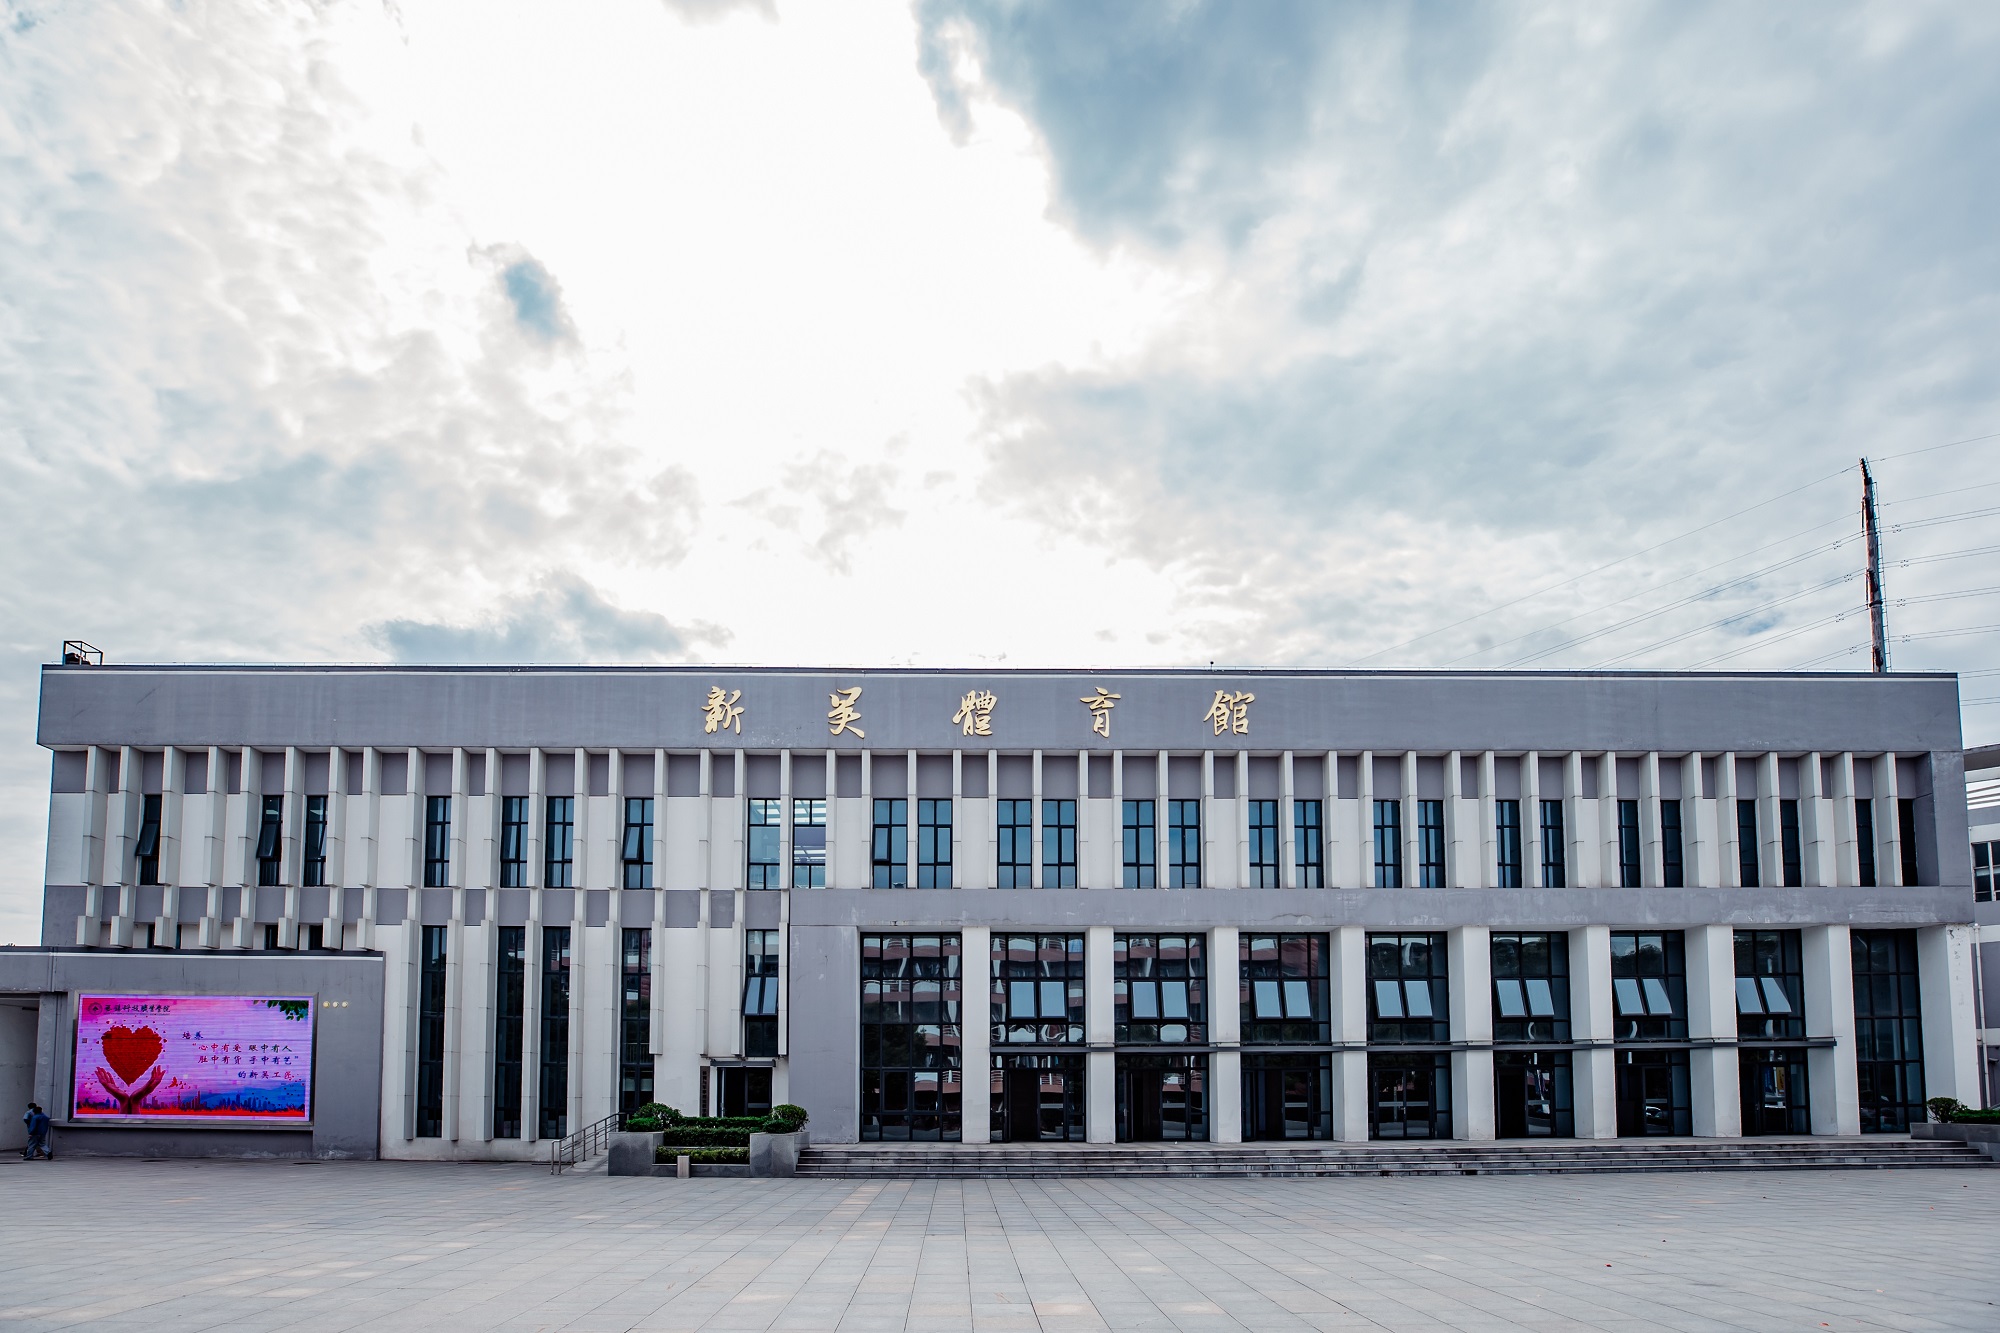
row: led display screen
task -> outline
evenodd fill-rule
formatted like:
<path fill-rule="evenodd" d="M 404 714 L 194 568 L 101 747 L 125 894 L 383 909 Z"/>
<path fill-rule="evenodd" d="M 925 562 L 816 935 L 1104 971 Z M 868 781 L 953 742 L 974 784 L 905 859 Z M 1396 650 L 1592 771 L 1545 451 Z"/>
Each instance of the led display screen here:
<path fill-rule="evenodd" d="M 308 997 L 128 995 L 78 995 L 72 1111 L 75 1120 L 132 1123 L 171 1121 L 237 1125 L 309 1125 L 312 1102 L 314 1000 Z"/>

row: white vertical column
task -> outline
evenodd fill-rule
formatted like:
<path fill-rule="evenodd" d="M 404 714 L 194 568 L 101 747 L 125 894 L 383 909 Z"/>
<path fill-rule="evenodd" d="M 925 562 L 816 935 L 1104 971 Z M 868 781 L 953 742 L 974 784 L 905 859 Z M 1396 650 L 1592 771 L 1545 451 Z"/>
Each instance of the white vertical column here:
<path fill-rule="evenodd" d="M 231 931 L 231 948 L 248 951 L 261 941 L 254 940 L 257 882 L 260 878 L 255 854 L 261 835 L 261 797 L 263 782 L 262 752 L 247 747 L 240 752 L 239 791 L 233 802 L 242 812 L 241 832 L 230 857 L 230 872 L 239 886 L 238 909 Z"/>
<path fill-rule="evenodd" d="M 180 888 L 183 878 L 180 835 L 185 778 L 185 752 L 176 746 L 163 749 L 159 839 L 157 850 L 163 889 L 161 913 L 155 923 L 155 942 L 179 948 L 179 910 Z"/>
<path fill-rule="evenodd" d="M 1031 752 L 1030 760 L 1031 870 L 1031 888 L 1039 889 L 1045 886 L 1043 855 L 1044 840 L 1043 825 L 1043 752 L 1038 749 Z"/>
<path fill-rule="evenodd" d="M 1572 750 L 1566 754 L 1564 762 L 1564 788 L 1563 795 L 1566 850 L 1565 884 L 1573 888 L 1601 887 L 1603 883 L 1595 857 L 1589 856 L 1590 840 L 1584 836 L 1582 826 L 1582 754 Z"/>
<path fill-rule="evenodd" d="M 1718 790 L 1712 790 L 1705 782 L 1703 754 L 1697 751 L 1686 756 L 1683 762 L 1683 798 L 1684 879 L 1689 886 L 1723 886 L 1729 882 L 1724 875 Z"/>
<path fill-rule="evenodd" d="M 998 845 L 997 833 L 999 802 L 998 764 L 999 754 L 997 750 L 989 750 L 986 754 L 987 784 L 988 798 L 985 825 L 985 882 L 991 887 L 998 887 L 997 859 Z M 1087 821 L 1084 817 L 1085 803 L 1079 800 L 1078 849 L 1079 885 L 1084 886 L 1081 874 L 1084 863 L 1083 842 Z M 1038 859 L 1039 852 L 1037 848 L 1030 859 Z"/>
<path fill-rule="evenodd" d="M 1490 1140 L 1496 1137 L 1495 1110 L 1490 932 L 1485 926 L 1451 928 L 1447 936 L 1448 970 L 1448 1016 L 1453 1044 L 1467 1043 L 1475 1048 L 1451 1052 L 1453 1138 L 1469 1140 Z"/>
<path fill-rule="evenodd" d="M 1856 1034 L 1850 928 L 1843 924 L 1802 929 L 1802 973 L 1808 1037 L 1833 1037 L 1835 1045 L 1807 1049 L 1811 1126 L 1813 1134 L 1852 1135 L 1860 1133 Z"/>
<path fill-rule="evenodd" d="M 529 811 L 525 882 L 530 889 L 539 890 L 545 887 L 545 864 L 544 841 L 546 832 L 547 800 L 546 752 L 538 747 L 529 751 Z"/>
<path fill-rule="evenodd" d="M 1123 787 L 1124 767 L 1122 751 L 1112 750 L 1111 755 L 1112 787 L 1112 826 L 1116 840 L 1114 846 L 1118 849 L 1112 859 L 1112 878 L 1107 887 L 1124 888 L 1122 851 L 1123 839 Z M 1081 865 L 1083 852 L 1079 848 L 1079 861 Z"/>
<path fill-rule="evenodd" d="M 1155 885 L 1165 889 L 1169 884 L 1168 863 L 1168 844 L 1171 825 L 1169 818 L 1170 770 L 1168 752 L 1161 751 L 1156 754 L 1156 795 L 1154 799 L 1154 825 Z"/>
<path fill-rule="evenodd" d="M 1832 883 L 1841 886 L 1857 886 L 1859 881 L 1858 851 L 1854 796 L 1853 752 L 1843 752 L 1834 757 L 1833 780 L 1828 794 L 1831 802 L 1832 826 L 1835 843 L 1835 871 Z"/>
<path fill-rule="evenodd" d="M 918 816 L 919 806 L 918 783 L 918 752 L 911 748 L 906 754 L 906 884 L 913 889 L 918 885 L 917 862 L 919 851 Z"/>
<path fill-rule="evenodd" d="M 1362 751 L 1357 758 L 1359 829 L 1362 846 L 1359 859 L 1361 885 L 1365 887 L 1377 887 L 1374 865 L 1374 805 L 1375 801 L 1373 751 Z"/>
<path fill-rule="evenodd" d="M 1453 749 L 1444 756 L 1445 774 L 1444 796 L 1445 882 L 1447 886 L 1472 887 L 1480 885 L 1481 880 L 1469 870 L 1460 804 L 1463 799 L 1463 769 L 1461 752 Z"/>
<path fill-rule="evenodd" d="M 664 889 L 667 868 L 668 754 L 662 747 L 654 750 L 654 844 L 655 888 L 651 896 L 652 910 L 649 977 L 651 994 L 648 1009 L 648 1054 L 652 1056 L 654 1097 L 658 1101 L 670 1075 L 664 1058 L 668 1051 L 666 996 L 666 957 L 668 945 Z M 789 989 L 789 974 L 781 959 L 788 956 L 788 932 L 780 931 L 780 999 L 782 1007 Z M 786 1028 L 782 1015 L 779 1027 L 779 1052 L 785 1053 Z M 831 812 L 833 789 L 829 774 L 828 808 Z"/>
<path fill-rule="evenodd" d="M 298 948 L 298 930 L 302 904 L 304 805 L 302 759 L 298 746 L 287 746 L 284 752 L 284 785 L 280 851 L 281 878 L 284 888 L 277 939 L 281 947 Z"/>
<path fill-rule="evenodd" d="M 961 926 L 961 976 L 962 1142 L 969 1144 L 985 1144 L 991 1140 L 991 1101 L 993 1077 L 991 1051 L 991 928 L 984 926 Z"/>
<path fill-rule="evenodd" d="M 1402 753 L 1400 762 L 1403 860 L 1403 883 L 1405 887 L 1417 887 L 1422 880 L 1418 798 L 1417 793 L 1417 755 L 1413 750 Z"/>
<path fill-rule="evenodd" d="M 1640 834 L 1642 850 L 1641 875 L 1642 884 L 1652 886 L 1664 885 L 1663 838 L 1661 828 L 1660 754 L 1650 750 L 1642 759 L 1640 773 Z M 1685 882 L 1685 847 L 1683 843 L 1683 878 Z M 1686 824 L 1682 825 L 1684 839 Z"/>
<path fill-rule="evenodd" d="M 1367 1024 L 1366 931 L 1358 926 L 1342 926 L 1330 931 L 1332 1020 L 1333 1035 L 1338 1047 L 1332 1055 L 1333 1079 L 1334 1138 L 1344 1142 L 1366 1142 L 1370 1136 L 1368 1070 L 1366 1046 Z"/>
<path fill-rule="evenodd" d="M 1210 928 L 1207 939 L 1210 1016 L 1210 1038 L 1217 1048 L 1212 1057 L 1208 1091 L 1213 1141 L 1221 1143 L 1240 1143 L 1243 1139 L 1242 1112 L 1239 928 L 1231 926 Z"/>
<path fill-rule="evenodd" d="M 1247 751 L 1238 751 L 1235 757 L 1236 779 L 1236 795 L 1232 823 L 1235 839 L 1235 887 L 1250 887 L 1249 862 L 1249 755 Z M 1286 822 L 1282 810 L 1278 818 L 1281 824 Z"/>
<path fill-rule="evenodd" d="M 1899 816 L 1899 779 L 1895 755 L 1891 753 L 1875 757 L 1874 818 L 1878 851 L 1876 863 L 1878 885 L 1906 886 L 1902 872 L 1901 822 Z"/>
<path fill-rule="evenodd" d="M 1322 886 L 1328 888 L 1339 887 L 1337 869 L 1342 865 L 1337 815 L 1340 795 L 1338 788 L 1338 752 L 1329 750 L 1323 758 L 1323 787 L 1321 828 Z"/>
<path fill-rule="evenodd" d="M 1523 861 L 1521 879 L 1523 887 L 1540 887 L 1542 883 L 1542 864 L 1543 860 L 1540 809 L 1540 777 L 1539 752 L 1530 750 L 1521 755 L 1521 824 L 1520 835 Z"/>
<path fill-rule="evenodd" d="M 1602 887 L 1622 887 L 1622 847 L 1619 813 L 1619 802 L 1636 794 L 1623 791 L 1619 785 L 1617 754 L 1607 751 L 1593 761 L 1598 765 L 1598 798 L 1596 802 L 1598 855 L 1591 859 L 1594 865 L 1595 885 Z"/>
<path fill-rule="evenodd" d="M 1736 753 L 1728 750 L 1716 758 L 1717 783 L 1715 792 L 1719 885 L 1742 887 L 1740 831 L 1735 802 L 1738 797 Z"/>
<path fill-rule="evenodd" d="M 1733 1044 L 1736 1038 L 1734 931 L 1728 926 L 1693 927 L 1685 932 L 1686 979 L 1689 1035 L 1696 1043 L 1691 1052 L 1692 1130 L 1696 1137 L 1737 1137 L 1741 1132 L 1738 1053 Z M 1705 1040 L 1726 1044 L 1702 1045 Z"/>
<path fill-rule="evenodd" d="M 1609 926 L 1595 925 L 1569 930 L 1572 1036 L 1580 1045 L 1572 1055 L 1573 1095 L 1577 1138 L 1612 1138 L 1617 1136 L 1615 1053 L 1611 1045 L 1614 1034 Z"/>
<path fill-rule="evenodd" d="M 120 748 L 119 775 L 115 790 L 108 794 L 104 836 L 105 854 L 104 878 L 107 892 L 114 894 L 111 939 L 113 947 L 131 947 L 136 906 L 136 868 L 134 854 L 136 839 L 136 815 L 142 801 L 143 755 L 130 745 Z"/>
<path fill-rule="evenodd" d="M 1496 790 L 1495 785 L 1495 755 L 1491 750 L 1481 751 L 1478 762 L 1478 792 L 1480 828 L 1478 844 L 1480 848 L 1480 884 L 1490 887 L 1499 887 Z"/>
<path fill-rule="evenodd" d="M 951 871 L 949 887 L 958 888 L 969 882 L 965 872 L 966 851 L 964 831 L 963 751 L 955 748 L 952 752 L 951 809 Z"/>
<path fill-rule="evenodd" d="M 327 948 L 338 950 L 345 949 L 345 902 L 344 887 L 348 884 L 346 851 L 348 814 L 347 808 L 348 792 L 346 751 L 338 746 L 329 750 L 326 807 L 325 883 L 328 887 L 328 911 L 321 925 Z"/>
<path fill-rule="evenodd" d="M 379 920 L 379 857 L 382 772 L 382 753 L 373 746 L 363 751 L 363 797 L 364 813 L 360 851 L 359 879 L 363 890 L 363 910 L 357 925 L 357 948 L 365 951 L 375 948 L 375 928 Z"/>
<path fill-rule="evenodd" d="M 1116 1070 L 1114 1044 L 1114 934 L 1111 926 L 1091 926 L 1086 929 L 1085 949 L 1086 977 L 1085 1035 L 1088 1048 L 1086 1086 L 1086 1138 L 1089 1143 L 1110 1143 L 1116 1140 Z"/>
<path fill-rule="evenodd" d="M 1818 752 L 1810 752 L 1799 759 L 1800 782 L 1799 799 L 1801 831 L 1802 881 L 1805 886 L 1832 887 L 1839 883 L 1836 867 L 1837 834 L 1835 830 L 1833 804 L 1824 781 L 1823 756 Z"/>
<path fill-rule="evenodd" d="M 1976 932 L 1972 925 L 1939 925 L 1917 930 L 1917 941 L 1925 1097 L 1953 1097 L 1972 1107 L 1983 1103 L 1973 993 L 1971 951 Z"/>
<path fill-rule="evenodd" d="M 1756 769 L 1758 788 L 1757 792 L 1760 881 L 1764 887 L 1779 887 L 1784 885 L 1779 767 L 1777 753 L 1767 752 L 1759 757 Z"/>
<path fill-rule="evenodd" d="M 1286 750 L 1280 756 L 1280 801 L 1278 817 L 1281 843 L 1279 884 L 1289 890 L 1300 886 L 1297 868 L 1295 771 L 1293 751 Z M 1324 845 L 1324 831 L 1331 802 L 1322 800 L 1322 839 Z"/>

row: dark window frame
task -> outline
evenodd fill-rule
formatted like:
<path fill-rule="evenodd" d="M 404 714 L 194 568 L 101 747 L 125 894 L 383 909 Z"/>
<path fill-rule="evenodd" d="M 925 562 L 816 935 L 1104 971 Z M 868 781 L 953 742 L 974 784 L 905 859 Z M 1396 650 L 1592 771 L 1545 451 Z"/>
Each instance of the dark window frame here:
<path fill-rule="evenodd" d="M 1158 886 L 1156 803 L 1152 798 L 1125 798 L 1122 803 L 1122 887 L 1129 889 L 1152 889 Z"/>
<path fill-rule="evenodd" d="M 261 798 L 258 840 L 255 851 L 258 867 L 258 883 L 261 888 L 283 885 L 282 840 L 284 796 L 280 795 L 266 795 Z"/>
<path fill-rule="evenodd" d="M 1043 855 L 1042 882 L 1046 888 L 1078 888 L 1078 802 L 1072 798 L 1044 798 L 1042 804 Z"/>
<path fill-rule="evenodd" d="M 1685 937 L 1681 930 L 1660 931 L 1615 931 L 1610 934 L 1614 1042 L 1685 1041 L 1688 1036 L 1688 1015 Z"/>
<path fill-rule="evenodd" d="M 955 932 L 867 933 L 860 935 L 860 985 L 859 1138 L 863 1141 L 959 1141 L 962 1137 L 963 1068 L 961 936 Z"/>
<path fill-rule="evenodd" d="M 746 890 L 774 890 L 784 887 L 784 873 L 782 863 L 783 841 L 783 801 L 774 797 L 750 797 L 745 802 L 746 836 Z"/>
<path fill-rule="evenodd" d="M 995 803 L 996 835 L 996 889 L 1025 889 L 1033 886 L 1034 833 L 1033 802 L 1031 798 L 1000 798 Z"/>
<path fill-rule="evenodd" d="M 425 926 L 421 928 L 418 999 L 414 1138 L 443 1138 L 445 1039 L 449 937 L 449 926 Z"/>
<path fill-rule="evenodd" d="M 1738 797 L 1735 812 L 1737 825 L 1739 887 L 1761 887 L 1761 862 L 1759 838 L 1759 820 L 1756 799 Z"/>
<path fill-rule="evenodd" d="M 1855 798 L 1854 804 L 1857 857 L 1857 881 L 1861 887 L 1876 887 L 1878 883 L 1874 805 L 1871 798 Z"/>
<path fill-rule="evenodd" d="M 824 888 L 827 883 L 827 847 L 826 843 L 827 799 L 819 797 L 793 797 L 792 807 L 791 884 L 792 888 Z"/>
<path fill-rule="evenodd" d="M 989 945 L 990 994 L 990 1040 L 994 1049 L 1020 1044 L 1041 1045 L 1081 1045 L 1085 1042 L 1086 946 L 1083 933 L 993 931 Z"/>
<path fill-rule="evenodd" d="M 1685 853 L 1681 803 L 1680 799 L 1663 799 L 1660 803 L 1663 885 L 1670 888 L 1685 888 Z"/>
<path fill-rule="evenodd" d="M 574 888 L 574 825 L 575 798 L 571 796 L 546 796 L 544 803 L 543 820 L 544 888 Z"/>
<path fill-rule="evenodd" d="M 623 889 L 649 889 L 654 887 L 654 854 L 655 798 L 649 796 L 633 797 L 624 797 L 624 817 L 621 833 L 620 859 Z"/>
<path fill-rule="evenodd" d="M 1198 799 L 1174 798 L 1168 800 L 1168 887 L 1177 889 L 1202 887 L 1202 802 Z"/>
<path fill-rule="evenodd" d="M 1896 801 L 1902 877 L 1902 887 L 1918 886 L 1922 882 L 1917 843 L 1918 832 L 1917 803 L 1915 798 L 1898 797 Z"/>
<path fill-rule="evenodd" d="M 1396 799 L 1375 799 L 1373 811 L 1373 885 L 1377 888 L 1401 888 L 1403 884 L 1403 856 L 1401 822 L 1401 801 Z"/>
<path fill-rule="evenodd" d="M 1493 1034 L 1495 1042 L 1568 1044 L 1572 1039 L 1572 1020 L 1567 932 L 1494 932 L 1489 938 Z"/>
<path fill-rule="evenodd" d="M 523 1126 L 523 1067 L 526 1015 L 526 926 L 499 926 L 496 935 L 496 989 L 495 993 L 493 1138 L 499 1139 L 520 1139 Z"/>
<path fill-rule="evenodd" d="M 1297 873 L 1297 887 L 1307 889 L 1326 888 L 1324 825 L 1324 802 L 1317 798 L 1295 798 L 1294 803 L 1295 858 Z"/>
<path fill-rule="evenodd" d="M 162 797 L 156 793 L 142 796 L 139 834 L 135 843 L 135 879 L 139 885 L 156 885 L 161 883 L 159 875 L 159 850 L 161 838 L 162 810 Z"/>
<path fill-rule="evenodd" d="M 1278 801 L 1274 799 L 1252 799 L 1247 802 L 1246 816 L 1249 880 L 1247 888 L 1280 888 L 1280 869 L 1281 847 L 1278 832 Z"/>
<path fill-rule="evenodd" d="M 1246 930 L 1239 934 L 1238 981 L 1242 1044 L 1318 1044 L 1331 1042 L 1331 939 L 1326 932 L 1267 932 Z"/>
<path fill-rule="evenodd" d="M 1443 800 L 1418 799 L 1416 803 L 1418 827 L 1418 888 L 1446 888 L 1446 844 Z"/>
<path fill-rule="evenodd" d="M 530 798 L 525 796 L 506 796 L 501 798 L 501 835 L 499 853 L 500 887 L 513 888 L 526 887 L 529 812 Z"/>
<path fill-rule="evenodd" d="M 451 883 L 451 797 L 447 795 L 425 796 L 424 887 L 431 888 L 449 887 Z"/>
<path fill-rule="evenodd" d="M 1734 939 L 1736 1007 L 1739 1038 L 1746 1040 L 1804 1038 L 1806 1034 L 1801 930 L 1735 930 Z"/>
<path fill-rule="evenodd" d="M 1638 888 L 1642 886 L 1641 845 L 1639 818 L 1639 802 L 1635 799 L 1618 799 L 1617 804 L 1617 827 L 1620 885 L 1624 888 Z"/>
<path fill-rule="evenodd" d="M 909 887 L 908 824 L 908 798 L 875 797 L 872 804 L 871 857 L 871 887 L 900 889 Z"/>
<path fill-rule="evenodd" d="M 948 889 L 955 887 L 953 860 L 953 801 L 949 798 L 919 798 L 917 802 L 917 888 Z"/>
<path fill-rule="evenodd" d="M 744 986 L 742 999 L 743 1049 L 746 1058 L 777 1057 L 780 1004 L 781 965 L 779 931 L 775 929 L 745 930 Z"/>
<path fill-rule="evenodd" d="M 1540 857 L 1541 888 L 1565 888 L 1567 879 L 1566 819 L 1563 799 L 1540 798 L 1539 803 Z"/>
<path fill-rule="evenodd" d="M 655 1065 L 650 1048 L 651 1028 L 651 981 L 652 929 L 646 927 L 621 929 L 621 964 L 619 1066 L 619 1113 L 629 1114 L 654 1100 Z"/>
<path fill-rule="evenodd" d="M 1855 930 L 1850 935 L 1854 1001 L 1860 1126 L 1862 1133 L 1902 1133 L 1926 1119 L 1920 972 L 1914 930 Z"/>
<path fill-rule="evenodd" d="M 1366 969 L 1368 996 L 1368 1041 L 1369 1045 L 1434 1044 L 1449 1042 L 1449 965 L 1446 934 L 1430 932 L 1370 932 L 1366 938 Z"/>
<path fill-rule="evenodd" d="M 1517 799 L 1495 799 L 1496 870 L 1497 886 L 1503 888 L 1523 888 L 1523 848 L 1520 810 L 1521 802 Z"/>
<path fill-rule="evenodd" d="M 1781 842 L 1781 878 L 1784 887 L 1803 887 L 1803 873 L 1800 804 L 1798 800 L 1781 798 L 1779 802 Z"/>
<path fill-rule="evenodd" d="M 328 829 L 327 795 L 306 795 L 304 799 L 304 815 L 301 854 L 301 884 L 306 887 L 324 887 L 326 883 L 326 860 Z"/>
<path fill-rule="evenodd" d="M 1206 936 L 1198 932 L 1117 933 L 1113 941 L 1113 1001 L 1114 1041 L 1126 1045 L 1206 1045 L 1209 1038 L 1206 1011 Z"/>
<path fill-rule="evenodd" d="M 564 1138 L 570 1130 L 568 1110 L 572 980 L 572 927 L 542 927 L 541 952 L 541 990 L 537 1120 L 539 1138 Z"/>

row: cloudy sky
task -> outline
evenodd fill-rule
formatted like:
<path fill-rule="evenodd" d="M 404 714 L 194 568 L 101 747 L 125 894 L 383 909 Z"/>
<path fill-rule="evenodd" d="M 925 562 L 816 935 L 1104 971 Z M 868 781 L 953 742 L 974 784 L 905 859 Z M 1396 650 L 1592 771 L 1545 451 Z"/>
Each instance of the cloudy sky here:
<path fill-rule="evenodd" d="M 1996 665 L 2000 533 L 2000 8 L 1988 5 L 1050 3 L 665 0 L 0 0 L 0 940 L 35 934 L 48 761 L 32 744 L 38 665 L 81 636 L 118 661 L 546 661 L 1862 668 L 1856 457 L 1880 460 L 1896 666 L 1983 672 Z M 1968 738 L 2000 741 L 2000 706 L 1970 705 Z M 1965 679 L 1967 700 L 2000 695 L 1994 674 Z"/>

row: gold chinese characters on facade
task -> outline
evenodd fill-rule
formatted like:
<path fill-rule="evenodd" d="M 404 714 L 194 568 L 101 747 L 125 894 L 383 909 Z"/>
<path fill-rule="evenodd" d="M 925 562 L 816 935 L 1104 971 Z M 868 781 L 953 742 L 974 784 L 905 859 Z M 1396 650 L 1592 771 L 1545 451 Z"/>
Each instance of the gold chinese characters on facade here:
<path fill-rule="evenodd" d="M 1099 685 L 1092 696 L 1086 696 L 1079 699 L 1090 711 L 1092 733 L 1108 739 L 1111 735 L 1110 726 L 1111 711 L 1122 696 Z"/>
<path fill-rule="evenodd" d="M 973 690 L 966 693 L 961 701 L 958 711 L 952 715 L 951 722 L 962 725 L 962 735 L 989 737 L 993 734 L 991 718 L 998 698 L 993 692 Z"/>
<path fill-rule="evenodd" d="M 739 703 L 742 697 L 742 690 L 725 693 L 721 686 L 712 686 L 705 701 L 701 707 L 703 718 L 703 730 L 707 735 L 734 729 L 737 735 L 742 735 L 742 718 L 745 710 Z"/>
<path fill-rule="evenodd" d="M 1254 694 L 1242 691 L 1232 692 L 1217 690 L 1212 704 L 1202 721 L 1213 723 L 1214 735 L 1222 735 L 1226 731 L 1238 735 L 1247 735 L 1249 731 L 1249 705 L 1256 699 Z"/>
<path fill-rule="evenodd" d="M 866 739 L 866 733 L 858 724 L 862 718 L 858 707 L 863 687 L 849 687 L 831 692 L 829 698 L 831 706 L 827 714 L 830 735 L 836 737 L 849 732 L 857 738 Z"/>

